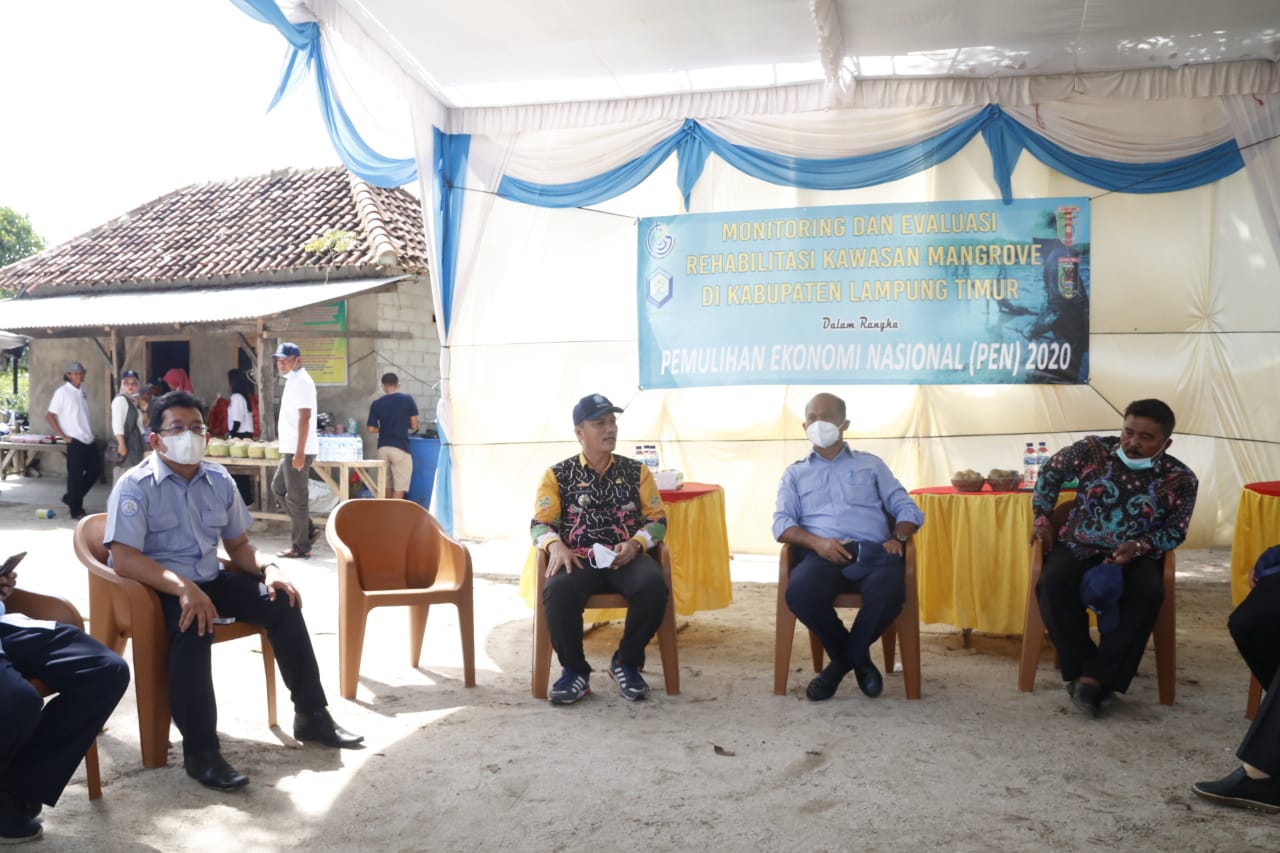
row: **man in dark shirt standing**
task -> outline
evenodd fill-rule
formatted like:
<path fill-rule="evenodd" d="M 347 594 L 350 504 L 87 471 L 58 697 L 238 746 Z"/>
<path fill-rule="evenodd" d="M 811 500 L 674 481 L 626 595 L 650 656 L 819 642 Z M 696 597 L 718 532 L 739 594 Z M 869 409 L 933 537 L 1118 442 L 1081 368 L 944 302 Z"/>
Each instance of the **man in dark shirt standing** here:
<path fill-rule="evenodd" d="M 387 461 L 391 472 L 391 484 L 386 497 L 403 499 L 409 489 L 413 466 L 408 439 L 410 433 L 416 432 L 419 426 L 417 405 L 412 396 L 399 391 L 398 375 L 389 372 L 380 377 L 384 396 L 374 401 L 370 408 L 367 424 L 369 433 L 378 435 L 377 456 Z"/>

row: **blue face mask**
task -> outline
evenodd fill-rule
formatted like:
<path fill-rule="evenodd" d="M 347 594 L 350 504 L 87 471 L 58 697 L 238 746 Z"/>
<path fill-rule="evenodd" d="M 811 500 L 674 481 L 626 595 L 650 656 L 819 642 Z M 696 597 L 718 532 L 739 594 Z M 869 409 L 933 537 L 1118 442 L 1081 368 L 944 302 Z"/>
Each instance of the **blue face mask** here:
<path fill-rule="evenodd" d="M 1149 470 L 1153 467 L 1154 461 L 1159 455 L 1159 453 L 1151 457 L 1144 457 L 1136 459 L 1131 458 L 1126 455 L 1121 446 L 1116 446 L 1114 453 L 1124 464 L 1128 468 L 1135 471 L 1144 470 Z"/>

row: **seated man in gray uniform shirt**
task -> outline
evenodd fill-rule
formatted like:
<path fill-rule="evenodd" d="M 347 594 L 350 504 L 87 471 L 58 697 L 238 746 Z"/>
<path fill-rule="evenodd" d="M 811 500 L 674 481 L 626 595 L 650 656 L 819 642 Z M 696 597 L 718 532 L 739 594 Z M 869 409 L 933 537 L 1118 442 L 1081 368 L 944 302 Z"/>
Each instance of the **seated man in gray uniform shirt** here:
<path fill-rule="evenodd" d="M 252 520 L 229 473 L 221 465 L 203 460 L 207 430 L 201 401 L 184 392 L 171 392 L 152 402 L 149 412 L 153 455 L 123 475 L 110 495 L 104 543 L 111 551 L 111 564 L 120 575 L 150 586 L 158 591 L 170 640 L 170 697 L 173 720 L 182 734 L 186 773 L 202 784 L 221 791 L 241 788 L 249 781 L 222 758 L 216 730 L 216 706 L 210 666 L 210 654 L 216 618 L 225 617 L 265 627 L 295 707 L 294 737 L 332 747 L 357 747 L 363 739 L 338 727 L 329 714 L 312 645 L 302 616 L 300 595 L 274 562 L 268 560 L 249 542 L 246 531 Z M 220 539 L 230 559 L 230 568 L 220 566 L 217 551 Z"/>

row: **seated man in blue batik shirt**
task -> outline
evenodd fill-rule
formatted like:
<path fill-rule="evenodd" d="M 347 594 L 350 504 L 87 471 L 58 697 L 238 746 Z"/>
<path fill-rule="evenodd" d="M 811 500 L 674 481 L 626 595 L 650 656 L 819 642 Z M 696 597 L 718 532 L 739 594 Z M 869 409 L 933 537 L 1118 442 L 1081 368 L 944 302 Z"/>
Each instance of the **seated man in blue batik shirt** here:
<path fill-rule="evenodd" d="M 1140 662 L 1163 600 L 1162 561 L 1165 552 L 1175 549 L 1184 540 L 1197 496 L 1198 479 L 1187 466 L 1167 453 L 1176 419 L 1170 407 L 1158 399 L 1132 401 L 1125 411 L 1120 437 L 1089 436 L 1055 453 L 1039 474 L 1033 500 L 1034 522 L 1033 537 L 1041 542 L 1045 557 L 1036 593 L 1044 623 L 1059 656 L 1061 674 L 1075 705 L 1088 716 L 1096 718 L 1115 693 L 1126 693 Z M 1098 645 L 1093 642 L 1081 589 L 1085 573 L 1104 562 L 1120 565 L 1123 576 L 1117 628 L 1101 633 Z M 1054 531 L 1051 519 L 1063 483 L 1078 479 L 1078 496 L 1062 529 Z"/>
<path fill-rule="evenodd" d="M 901 612 L 905 597 L 905 545 L 924 521 L 923 514 L 884 462 L 872 454 L 850 449 L 841 437 L 848 424 L 845 401 L 825 392 L 810 400 L 805 409 L 805 432 L 814 448 L 808 456 L 786 468 L 779 487 L 773 525 L 775 539 L 804 550 L 791 569 L 785 601 L 798 619 L 818 636 L 831 662 L 808 686 L 805 694 L 814 702 L 831 698 L 850 669 L 863 693 L 873 698 L 882 692 L 883 677 L 870 658 L 870 647 Z M 835 597 L 842 592 L 858 592 L 863 600 L 851 627 L 847 630 L 834 609 Z"/>
<path fill-rule="evenodd" d="M 295 708 L 294 737 L 336 748 L 357 748 L 363 739 L 338 727 L 328 712 L 314 651 L 301 610 L 300 595 L 275 562 L 265 559 L 246 534 L 252 519 L 230 474 L 221 465 L 203 460 L 207 431 L 202 403 L 186 392 L 172 392 L 152 402 L 149 413 L 153 454 L 121 477 L 109 498 L 104 543 L 110 550 L 110 563 L 120 575 L 156 589 L 171 644 L 169 659 L 171 715 L 182 736 L 186 773 L 204 786 L 219 790 L 235 790 L 250 781 L 223 758 L 216 730 L 217 715 L 211 670 L 211 647 L 217 619 L 227 618 L 265 627 Z M 219 564 L 218 547 L 221 542 L 231 563 L 226 569 Z"/>

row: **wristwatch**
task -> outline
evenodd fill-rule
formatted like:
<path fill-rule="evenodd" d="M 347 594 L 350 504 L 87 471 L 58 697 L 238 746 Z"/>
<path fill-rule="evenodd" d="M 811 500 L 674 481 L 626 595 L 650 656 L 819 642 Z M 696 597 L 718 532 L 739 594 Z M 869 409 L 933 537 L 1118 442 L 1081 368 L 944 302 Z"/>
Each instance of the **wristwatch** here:
<path fill-rule="evenodd" d="M 260 567 L 260 580 L 265 580 L 265 576 L 267 568 L 272 567 L 279 568 L 278 563 L 272 561 Z"/>
<path fill-rule="evenodd" d="M 895 533 L 895 537 L 901 544 L 906 544 L 910 536 L 899 533 Z"/>

